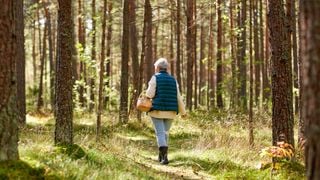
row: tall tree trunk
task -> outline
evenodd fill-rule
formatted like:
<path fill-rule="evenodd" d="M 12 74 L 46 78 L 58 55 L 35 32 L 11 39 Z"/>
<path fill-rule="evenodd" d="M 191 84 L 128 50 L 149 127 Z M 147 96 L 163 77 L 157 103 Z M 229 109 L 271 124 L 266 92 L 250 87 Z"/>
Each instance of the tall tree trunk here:
<path fill-rule="evenodd" d="M 0 121 L 0 161 L 13 160 L 19 159 L 18 146 L 18 129 L 17 104 L 16 69 L 17 49 L 19 43 L 15 37 L 19 34 L 16 28 L 16 14 L 21 12 L 15 12 L 20 8 L 17 8 L 17 1 L 1 1 L 0 12 L 0 20 L 1 24 L 0 29 L 0 41 L 6 43 L 2 43 L 0 47 L 0 65 L 1 63 L 0 70 Z"/>
<path fill-rule="evenodd" d="M 72 0 L 58 0 L 59 5 L 58 16 L 58 25 L 57 48 L 56 76 L 55 81 L 56 102 L 55 115 L 56 122 L 55 129 L 55 144 L 73 144 L 73 118 L 72 89 L 73 85 L 72 74 L 72 54 L 73 50 L 72 46 L 74 41 L 72 40 L 73 36 L 72 34 L 73 22 L 72 15 L 70 14 L 72 7 Z"/>
<path fill-rule="evenodd" d="M 98 101 L 97 118 L 96 133 L 97 141 L 99 140 L 101 132 L 101 116 L 103 108 L 103 86 L 104 82 L 103 81 L 104 73 L 105 55 L 105 45 L 106 29 L 107 11 L 107 0 L 104 0 L 103 9 L 102 29 L 101 46 L 100 68 L 99 77 L 99 86 Z"/>
<path fill-rule="evenodd" d="M 112 41 L 111 43 L 112 35 L 112 27 L 113 19 L 111 11 L 112 13 L 112 1 L 108 1 L 108 20 L 107 37 L 107 46 L 106 48 L 107 50 L 106 54 L 107 58 L 106 67 L 106 74 L 107 78 L 105 86 L 107 88 L 106 92 L 104 105 L 107 107 L 108 107 L 110 97 L 109 96 L 109 91 L 108 89 L 112 88 L 110 87 L 111 69 L 111 47 Z"/>
<path fill-rule="evenodd" d="M 78 70 L 79 66 L 79 64 L 77 60 L 78 60 L 76 56 L 77 52 L 76 46 L 74 45 L 77 43 L 76 40 L 76 26 L 74 22 L 73 21 L 72 36 L 73 36 L 72 38 L 73 42 L 71 43 L 75 44 L 72 46 L 73 49 L 72 50 L 73 52 L 71 53 L 75 55 L 72 58 L 72 71 L 73 85 L 75 85 L 77 80 L 79 80 Z M 71 16 L 73 17 L 78 14 L 75 13 L 76 9 L 75 4 L 76 6 L 76 1 L 73 1 L 72 3 Z"/>
<path fill-rule="evenodd" d="M 223 83 L 222 70 L 223 69 L 222 62 L 222 23 L 222 19 L 221 15 L 222 9 L 221 11 L 222 5 L 221 0 L 218 0 L 217 3 L 217 13 L 218 19 L 217 40 L 217 72 L 216 76 L 217 80 L 216 83 L 217 91 L 216 89 L 217 103 L 217 107 L 219 108 L 223 108 L 222 88 Z"/>
<path fill-rule="evenodd" d="M 270 84 L 270 80 L 268 75 L 271 73 L 269 73 L 270 69 L 269 59 L 270 57 L 270 46 L 269 35 L 270 33 L 268 28 L 269 26 L 268 20 L 268 16 L 266 12 L 265 20 L 266 18 L 265 31 L 265 55 L 264 64 L 263 81 L 264 79 L 263 86 L 263 102 L 264 102 L 266 109 L 267 107 L 267 102 L 269 101 L 270 97 L 271 89 Z M 266 10 L 267 12 L 269 8 L 268 1 L 266 1 Z"/>
<path fill-rule="evenodd" d="M 152 10 L 150 0 L 145 0 L 145 4 L 146 22 L 146 48 L 145 53 L 146 71 L 147 76 L 146 80 L 148 81 L 152 75 L 153 71 L 152 65 L 153 63 L 153 58 L 154 58 L 153 54 L 152 37 Z"/>
<path fill-rule="evenodd" d="M 276 145 L 277 142 L 283 140 L 288 143 L 294 145 L 294 136 L 293 129 L 294 121 L 293 117 L 292 94 L 292 77 L 290 47 L 290 35 L 288 27 L 285 21 L 285 13 L 282 1 L 274 0 L 269 0 L 268 23 L 270 31 L 270 37 L 272 69 L 272 123 L 273 145 Z"/>
<path fill-rule="evenodd" d="M 154 32 L 153 35 L 154 39 L 153 40 L 154 44 L 153 42 L 153 57 L 156 58 L 158 57 L 158 33 L 160 24 L 160 20 L 159 18 L 155 24 L 154 22 L 152 28 Z M 160 17 L 160 8 L 158 8 L 157 11 L 157 16 Z"/>
<path fill-rule="evenodd" d="M 92 39 L 91 44 L 92 42 L 91 53 L 91 59 L 94 64 L 96 61 L 96 0 L 92 0 L 91 9 L 92 7 Z M 94 108 L 95 100 L 95 70 L 93 69 L 90 71 L 94 71 L 89 75 L 91 75 L 90 82 L 90 96 L 89 111 L 92 112 Z"/>
<path fill-rule="evenodd" d="M 50 9 L 47 7 L 45 7 L 45 14 L 47 26 L 48 36 L 47 34 L 48 39 L 49 53 L 49 65 L 50 71 L 49 69 L 50 79 L 50 102 L 52 111 L 54 111 L 55 103 L 54 85 L 54 59 L 53 54 L 54 50 L 53 47 L 52 34 L 51 17 Z"/>
<path fill-rule="evenodd" d="M 292 55 L 293 61 L 293 76 L 295 92 L 294 94 L 295 110 L 295 114 L 298 114 L 299 112 L 299 97 L 297 91 L 299 88 L 299 80 L 298 75 L 299 77 L 298 64 L 298 60 L 297 39 L 297 34 L 296 27 L 297 29 L 296 22 L 297 24 L 296 19 L 297 15 L 296 14 L 296 9 L 295 2 L 294 0 L 290 0 L 292 5 L 291 6 L 291 11 L 292 19 L 291 24 L 292 22 L 292 51 L 293 57 Z"/>
<path fill-rule="evenodd" d="M 175 35 L 174 26 L 174 21 L 175 17 L 174 10 L 174 4 L 173 0 L 170 0 L 170 6 L 172 9 L 170 13 L 171 13 L 170 24 L 170 47 L 169 45 L 170 52 L 170 56 L 169 54 L 170 60 L 170 67 L 171 75 L 174 76 L 175 74 L 175 69 L 174 52 L 174 33 Z"/>
<path fill-rule="evenodd" d="M 233 8 L 234 10 L 234 0 L 230 0 L 230 10 L 229 8 L 230 16 L 230 29 L 231 33 L 230 42 L 231 49 L 230 47 L 231 53 L 231 63 L 232 81 L 231 93 L 230 102 L 230 108 L 234 108 L 237 103 L 237 99 L 236 86 L 237 80 L 236 82 L 237 72 L 236 67 L 237 61 L 235 45 L 235 41 L 234 37 L 235 35 L 234 22 Z"/>
<path fill-rule="evenodd" d="M 213 108 L 215 104 L 215 93 L 214 78 L 214 74 L 213 69 L 214 71 L 213 58 L 213 47 L 214 49 L 213 40 L 213 5 L 211 2 L 210 9 L 210 14 L 209 33 L 209 38 L 208 57 L 208 69 L 207 67 L 208 73 L 208 78 L 207 101 L 207 105 L 209 110 Z"/>
<path fill-rule="evenodd" d="M 247 88 L 246 84 L 247 82 L 247 78 L 246 73 L 247 75 L 246 55 L 246 18 L 247 6 L 246 4 L 247 0 L 241 0 L 241 10 L 239 10 L 240 17 L 239 15 L 238 20 L 238 24 L 241 31 L 239 35 L 238 46 L 238 66 L 239 72 L 238 77 L 238 81 L 240 85 L 238 91 L 239 103 L 238 101 L 241 110 L 245 112 L 247 111 L 247 94 L 246 90 Z"/>
<path fill-rule="evenodd" d="M 37 4 L 36 15 L 37 21 L 36 21 L 38 32 L 38 54 L 37 54 L 39 57 L 39 62 L 41 62 L 42 50 L 41 34 L 41 30 L 40 15 L 40 10 L 41 6 L 39 0 L 35 0 Z"/>
<path fill-rule="evenodd" d="M 187 78 L 187 99 L 186 104 L 189 110 L 192 110 L 192 106 L 193 88 L 193 79 L 194 81 L 193 74 L 194 62 L 195 56 L 194 47 L 195 25 L 195 21 L 194 16 L 195 18 L 194 9 L 194 3 L 196 3 L 192 0 L 187 0 L 187 26 L 187 33 L 186 37 L 187 41 L 187 73 L 188 71 Z"/>
<path fill-rule="evenodd" d="M 16 24 L 15 24 L 17 32 L 16 31 L 17 39 L 17 43 L 16 60 L 17 80 L 17 102 L 18 112 L 19 124 L 24 125 L 26 122 L 26 102 L 25 81 L 25 49 L 24 44 L 25 40 L 24 39 L 24 23 L 23 4 L 23 0 L 18 0 L 16 1 L 15 12 L 15 16 L 17 17 Z"/>
<path fill-rule="evenodd" d="M 208 75 L 206 75 L 205 60 L 205 50 L 206 48 L 205 35 L 207 31 L 205 30 L 206 28 L 204 25 L 204 23 L 201 23 L 200 30 L 200 70 L 199 74 L 200 78 L 199 87 L 199 103 L 200 105 L 204 105 L 205 103 L 205 98 L 204 100 L 205 95 L 203 87 L 204 89 L 206 85 L 206 78 L 204 78 Z M 203 20 L 205 16 L 204 13 L 201 13 L 201 17 Z"/>
<path fill-rule="evenodd" d="M 302 37 L 302 31 L 305 30 L 305 27 L 301 24 L 305 22 L 303 22 L 303 15 L 301 7 L 303 6 L 302 3 L 302 1 L 299 1 L 299 7 L 298 26 L 299 44 L 298 57 L 298 61 L 299 81 L 299 102 L 300 106 L 299 111 L 299 115 L 298 142 L 300 145 L 305 139 L 305 120 L 302 114 L 303 114 L 303 109 L 301 105 L 302 105 L 302 98 L 304 93 L 302 88 L 303 80 L 302 74 L 303 74 L 302 70 L 303 64 L 303 59 L 302 48 L 300 47 L 306 47 L 306 42 L 305 37 Z"/>
<path fill-rule="evenodd" d="M 80 46 L 81 44 L 81 48 L 80 52 L 78 52 L 79 57 L 83 56 L 85 49 L 85 34 L 84 29 L 85 24 L 83 18 L 84 15 L 83 10 L 82 0 L 78 0 L 78 39 Z M 85 67 L 85 62 L 82 60 L 80 60 L 80 69 L 79 74 L 81 81 L 83 81 L 79 86 L 79 90 L 78 88 L 79 94 L 79 102 L 81 107 L 84 107 L 85 105 L 85 95 L 84 97 L 85 89 L 85 79 L 86 79 L 84 75 Z"/>
<path fill-rule="evenodd" d="M 149 12 L 146 11 L 146 6 L 147 4 L 145 3 L 144 19 L 142 36 L 141 41 L 141 52 L 140 59 L 139 76 L 139 90 L 141 93 L 144 82 L 146 84 L 147 79 L 145 79 L 146 77 L 144 68 L 146 67 L 146 61 L 145 57 L 146 51 L 146 34 L 147 26 L 147 21 L 148 17 L 147 17 Z M 141 113 L 138 113 L 137 116 L 137 117 L 140 122 L 141 118 Z"/>
<path fill-rule="evenodd" d="M 180 41 L 181 33 L 180 23 L 181 17 L 181 4 L 180 0 L 177 0 L 177 11 L 176 34 L 177 38 L 176 47 L 177 45 L 176 54 L 176 72 L 177 80 L 179 85 L 182 86 L 181 77 L 181 54 L 180 56 L 181 52 L 180 44 L 181 40 Z"/>
<path fill-rule="evenodd" d="M 194 85 L 193 94 L 193 100 L 194 109 L 197 109 L 198 105 L 198 77 L 198 69 L 197 47 L 197 14 L 196 1 L 194 1 L 193 6 L 194 19 L 194 23 L 193 28 L 194 28 L 193 39 L 193 51 L 194 57 L 193 61 L 194 66 L 193 71 L 194 80 L 193 87 Z"/>
<path fill-rule="evenodd" d="M 122 123 L 127 123 L 128 121 L 128 80 L 129 76 L 128 72 L 129 68 L 128 66 L 129 58 L 129 33 L 130 29 L 129 20 L 129 0 L 124 0 L 123 17 L 123 24 L 122 37 L 121 58 L 121 85 L 120 98 L 120 102 L 119 121 Z"/>
<path fill-rule="evenodd" d="M 43 94 L 43 88 L 44 70 L 46 55 L 46 51 L 47 29 L 47 23 L 46 21 L 44 28 L 43 36 L 43 40 L 42 51 L 40 61 L 40 74 L 39 89 L 37 105 L 37 112 L 38 110 L 39 112 L 44 105 Z"/>
<path fill-rule="evenodd" d="M 145 0 L 145 21 L 146 31 L 145 38 L 146 36 L 145 47 L 145 57 L 144 62 L 145 64 L 144 69 L 146 70 L 145 77 L 145 83 L 147 86 L 147 83 L 151 77 L 154 69 L 152 63 L 153 63 L 153 59 L 152 40 L 152 10 L 150 2 L 150 0 Z"/>
<path fill-rule="evenodd" d="M 286 13 L 286 22 L 288 29 L 288 35 L 289 41 L 288 39 L 289 47 L 289 53 L 291 61 L 293 61 L 290 63 L 292 67 L 292 62 L 294 63 L 294 59 L 292 59 L 292 54 L 293 42 L 292 40 L 293 36 L 293 22 L 296 22 L 292 19 L 295 19 L 295 15 L 293 13 L 293 9 L 292 11 L 294 4 L 293 0 L 286 0 L 286 9 L 285 7 Z M 295 72 L 291 72 L 293 76 L 293 81 L 295 84 Z M 295 101 L 292 102 L 295 104 Z M 296 97 L 295 95 L 294 97 Z M 293 100 L 295 100 L 294 98 Z"/>
<path fill-rule="evenodd" d="M 254 32 L 253 30 L 254 52 L 254 56 L 255 74 L 255 103 L 258 108 L 260 104 L 260 98 L 261 80 L 261 75 L 260 77 L 261 71 L 260 69 L 261 65 L 260 53 L 259 40 L 259 36 L 258 32 L 259 32 L 260 25 L 258 22 L 258 0 L 254 0 L 252 6 L 253 9 L 250 11 L 253 11 L 253 23 Z"/>
<path fill-rule="evenodd" d="M 130 33 L 129 31 L 130 37 L 130 41 L 129 39 L 130 44 L 132 64 L 133 86 L 132 102 L 131 106 L 130 111 L 135 109 L 135 105 L 137 101 L 139 95 L 141 91 L 139 83 L 143 83 L 138 81 L 140 80 L 139 68 L 138 43 L 136 27 L 136 6 L 135 1 L 129 1 L 129 15 Z M 139 113 L 139 111 L 136 111 L 136 113 Z"/>
<path fill-rule="evenodd" d="M 249 127 L 248 126 L 249 132 L 249 143 L 250 147 L 253 147 L 254 143 L 253 126 L 253 55 L 252 38 L 253 34 L 252 30 L 253 26 L 252 28 L 253 10 L 254 12 L 253 5 L 253 1 L 255 0 L 249 0 L 250 4 L 249 15 L 250 15 L 249 20 L 249 58 L 250 78 L 249 97 L 249 123 L 248 121 Z M 255 54 L 257 53 L 256 51 Z M 254 28 L 256 28 L 255 26 Z"/>
<path fill-rule="evenodd" d="M 264 26 L 265 26 L 263 22 L 264 15 L 263 12 L 263 0 L 259 0 L 259 21 L 260 19 L 259 26 L 259 30 L 260 36 L 259 41 L 260 53 L 259 57 L 261 66 L 261 74 L 262 82 L 261 80 L 262 86 L 262 103 L 266 102 L 265 101 L 265 92 L 267 76 L 266 75 L 266 66 L 264 58 L 264 49 L 265 51 L 264 44 Z M 265 40 L 268 41 L 268 39 Z"/>
<path fill-rule="evenodd" d="M 35 20 L 33 20 L 32 23 L 33 28 L 32 29 L 32 56 L 33 72 L 33 86 L 35 86 L 37 77 L 37 65 L 36 50 L 36 31 Z"/>
<path fill-rule="evenodd" d="M 307 138 L 307 143 L 305 151 L 306 155 L 305 162 L 307 170 L 306 174 L 308 179 L 313 180 L 320 179 L 320 144 L 319 139 L 320 135 L 319 133 L 320 121 L 319 116 L 320 118 L 320 86 L 319 82 L 320 72 L 320 43 L 319 39 L 320 33 L 320 25 L 318 19 L 320 15 L 320 0 L 315 0 L 313 1 L 300 1 L 301 21 L 302 44 L 301 48 L 302 52 L 302 60 L 303 64 L 302 71 L 303 82 L 302 87 L 303 92 L 302 97 L 302 116 L 306 123 L 306 127 L 305 132 L 309 132 L 306 134 Z"/>

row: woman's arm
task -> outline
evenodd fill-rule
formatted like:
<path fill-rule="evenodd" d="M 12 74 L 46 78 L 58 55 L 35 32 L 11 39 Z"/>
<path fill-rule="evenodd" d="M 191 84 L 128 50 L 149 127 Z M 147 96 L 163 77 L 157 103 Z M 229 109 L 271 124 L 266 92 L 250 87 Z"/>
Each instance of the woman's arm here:
<path fill-rule="evenodd" d="M 149 81 L 147 90 L 146 91 L 146 96 L 149 98 L 153 98 L 155 96 L 156 88 L 156 77 L 154 76 L 153 75 L 150 81 Z"/>
<path fill-rule="evenodd" d="M 186 113 L 185 107 L 182 96 L 180 95 L 179 86 L 177 82 L 177 93 L 178 107 L 178 111 L 179 111 L 178 113 L 182 115 L 185 115 Z"/>

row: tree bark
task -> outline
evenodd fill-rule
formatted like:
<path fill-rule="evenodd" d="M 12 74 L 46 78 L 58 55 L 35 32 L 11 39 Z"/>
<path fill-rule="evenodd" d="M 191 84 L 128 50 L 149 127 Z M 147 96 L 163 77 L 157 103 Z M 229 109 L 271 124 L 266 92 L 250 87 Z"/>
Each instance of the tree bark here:
<path fill-rule="evenodd" d="M 260 104 L 260 98 L 261 80 L 261 65 L 260 52 L 258 32 L 259 32 L 260 25 L 258 22 L 258 0 L 254 0 L 252 5 L 253 17 L 253 28 L 254 28 L 253 32 L 254 50 L 254 54 L 255 80 L 255 103 L 258 108 Z M 260 16 L 262 16 L 261 14 Z"/>
<path fill-rule="evenodd" d="M 128 72 L 129 68 L 128 66 L 129 58 L 129 33 L 130 29 L 129 22 L 129 0 L 124 0 L 123 17 L 123 24 L 122 37 L 121 58 L 121 83 L 120 98 L 120 102 L 119 121 L 122 123 L 127 123 L 128 121 L 128 80 L 129 76 Z"/>
<path fill-rule="evenodd" d="M 44 71 L 46 55 L 46 50 L 47 30 L 47 23 L 46 21 L 44 28 L 43 36 L 43 40 L 42 51 L 40 61 L 40 74 L 39 89 L 37 105 L 37 111 L 39 112 L 44 105 L 43 94 L 43 87 Z M 46 20 L 47 22 L 47 19 Z"/>
<path fill-rule="evenodd" d="M 299 88 L 299 80 L 298 75 L 299 77 L 298 64 L 298 52 L 297 42 L 298 42 L 297 38 L 297 34 L 296 27 L 297 29 L 296 22 L 296 9 L 295 2 L 294 0 L 290 0 L 292 5 L 291 8 L 292 19 L 291 24 L 292 22 L 292 41 L 293 67 L 293 78 L 294 82 L 295 94 L 294 92 L 295 114 L 298 115 L 299 113 L 299 97 L 297 91 Z"/>
<path fill-rule="evenodd" d="M 45 9 L 45 14 L 47 26 L 48 35 L 47 36 L 48 40 L 49 52 L 49 64 L 50 68 L 49 72 L 50 76 L 50 102 L 52 111 L 54 111 L 55 103 L 54 85 L 54 59 L 53 54 L 54 50 L 53 47 L 52 34 L 51 17 L 50 9 L 46 6 Z"/>
<path fill-rule="evenodd" d="M 254 145 L 253 125 L 253 55 L 252 38 L 253 34 L 252 30 L 253 26 L 252 28 L 253 10 L 254 12 L 253 5 L 253 1 L 255 0 L 250 0 L 250 9 L 249 16 L 250 14 L 249 21 L 249 60 L 250 78 L 249 82 L 250 80 L 249 86 L 250 84 L 249 91 L 249 123 L 248 121 L 249 127 L 248 126 L 249 132 L 249 143 L 250 147 L 253 147 Z M 255 54 L 257 53 L 256 51 Z M 254 28 L 256 28 L 255 26 Z M 255 44 L 256 42 L 253 44 Z"/>
<path fill-rule="evenodd" d="M 221 109 L 223 108 L 222 88 L 223 83 L 222 70 L 223 69 L 222 62 L 222 23 L 222 19 L 221 15 L 222 9 L 221 11 L 222 5 L 221 0 L 218 0 L 217 3 L 218 28 L 217 31 L 217 67 L 216 65 L 217 72 L 216 77 L 217 79 L 216 83 L 217 91 L 216 89 L 217 103 L 217 107 Z"/>
<path fill-rule="evenodd" d="M 206 53 L 205 55 L 206 44 L 205 39 L 205 35 L 208 31 L 204 30 L 207 28 L 204 25 L 204 23 L 201 23 L 200 30 L 200 70 L 199 74 L 200 78 L 199 87 L 199 103 L 200 105 L 204 105 L 205 103 L 205 98 L 204 100 L 205 94 L 205 93 L 204 89 L 206 85 L 206 79 L 207 75 L 206 74 L 205 59 Z M 204 13 L 201 13 L 201 18 L 204 19 L 205 15 Z"/>
<path fill-rule="evenodd" d="M 246 58 L 245 60 L 246 54 L 246 27 L 245 23 L 247 18 L 246 19 L 247 6 L 246 4 L 247 0 L 241 0 L 241 10 L 239 10 L 238 24 L 241 31 L 238 38 L 238 65 L 239 72 L 238 77 L 238 81 L 240 85 L 238 89 L 238 93 L 239 101 L 238 101 L 240 109 L 245 112 L 247 112 L 247 93 L 246 91 L 247 87 L 246 85 L 247 81 L 247 77 L 246 75 L 247 71 Z"/>
<path fill-rule="evenodd" d="M 306 28 L 302 26 L 303 16 L 301 6 L 302 8 L 302 1 L 299 1 L 299 7 L 298 26 L 299 44 L 298 57 L 298 61 L 299 79 L 299 104 L 302 105 L 303 90 L 302 86 L 303 80 L 302 71 L 304 64 L 303 66 L 302 48 L 300 47 L 305 47 L 306 43 L 305 37 L 302 37 L 302 31 Z M 302 106 L 300 106 L 299 111 L 299 116 L 298 139 L 298 143 L 301 144 L 305 139 L 305 120 L 303 116 L 302 115 L 303 110 Z"/>
<path fill-rule="evenodd" d="M 33 26 L 32 31 L 32 57 L 33 73 L 33 85 L 34 87 L 36 83 L 37 71 L 37 65 L 36 50 L 36 33 L 35 20 L 32 20 L 32 28 Z"/>
<path fill-rule="evenodd" d="M 58 16 L 57 56 L 56 71 L 55 85 L 56 97 L 56 110 L 55 117 L 56 121 L 55 130 L 55 144 L 73 144 L 73 122 L 72 93 L 73 82 L 72 77 L 72 56 L 73 50 L 72 46 L 74 41 L 72 39 L 73 27 L 71 11 L 72 9 L 72 0 L 58 0 L 59 5 Z"/>
<path fill-rule="evenodd" d="M 211 3 L 210 8 L 210 14 L 209 33 L 209 38 L 208 57 L 208 68 L 207 66 L 208 74 L 208 78 L 207 101 L 207 105 L 209 110 L 213 108 L 215 105 L 215 92 L 214 79 L 214 75 L 213 68 L 214 70 L 213 59 L 214 48 L 213 41 L 213 6 Z"/>
<path fill-rule="evenodd" d="M 150 2 L 150 0 L 145 0 L 145 21 L 146 31 L 145 38 L 146 36 L 145 47 L 145 57 L 144 62 L 145 64 L 144 69 L 146 70 L 145 77 L 145 83 L 147 87 L 147 84 L 152 75 L 153 71 L 153 56 L 152 37 L 152 10 Z"/>
<path fill-rule="evenodd" d="M 265 53 L 264 63 L 263 80 L 263 97 L 264 107 L 267 108 L 267 104 L 270 99 L 270 91 L 271 93 L 270 81 L 269 77 L 270 71 L 269 57 L 270 53 L 270 49 L 269 34 L 270 33 L 268 28 L 269 26 L 267 13 L 266 12 L 265 19 L 266 19 L 265 26 L 265 45 L 261 47 L 265 47 L 265 51 L 261 53 Z M 268 11 L 268 1 L 266 1 L 266 11 Z"/>
<path fill-rule="evenodd" d="M 141 91 L 139 83 L 143 83 L 139 81 L 140 77 L 139 70 L 139 58 L 138 53 L 139 55 L 138 47 L 138 43 L 136 25 L 136 2 L 134 1 L 129 1 L 129 15 L 130 33 L 129 31 L 130 37 L 130 41 L 129 39 L 130 44 L 132 64 L 132 72 L 133 86 L 131 106 L 130 111 L 135 110 L 135 105 L 137 101 L 139 95 Z M 135 113 L 139 113 L 139 111 L 135 111 Z"/>
<path fill-rule="evenodd" d="M 170 12 L 171 16 L 170 21 L 170 43 L 169 47 L 170 51 L 169 58 L 170 56 L 170 71 L 172 76 L 176 75 L 175 74 L 175 69 L 174 52 L 174 33 L 175 35 L 174 26 L 174 21 L 175 17 L 174 10 L 174 4 L 173 0 L 170 0 L 170 7 L 172 10 Z"/>
<path fill-rule="evenodd" d="M 294 138 L 293 128 L 294 122 L 293 117 L 292 94 L 292 79 L 290 47 L 290 35 L 288 27 L 285 22 L 286 16 L 282 2 L 277 0 L 269 0 L 268 22 L 269 26 L 270 34 L 271 56 L 272 80 L 272 133 L 273 137 L 272 141 L 274 146 L 279 141 L 284 141 L 294 146 Z"/>
<path fill-rule="evenodd" d="M 83 7 L 82 0 L 78 0 L 78 39 L 79 43 L 81 46 L 80 52 L 78 52 L 78 55 L 81 57 L 84 53 L 86 45 L 85 42 L 85 24 L 83 18 L 84 14 L 83 11 Z M 85 95 L 84 97 L 85 89 L 85 84 L 86 80 L 85 73 L 85 62 L 82 61 L 84 60 L 80 60 L 80 68 L 79 72 L 80 80 L 83 81 L 79 86 L 78 93 L 79 91 L 79 102 L 81 107 L 84 107 L 86 102 Z"/>
<path fill-rule="evenodd" d="M 230 47 L 231 53 L 231 58 L 232 60 L 231 65 L 232 79 L 230 103 L 230 108 L 235 108 L 235 107 L 237 103 L 237 95 L 236 91 L 237 87 L 236 88 L 237 78 L 236 80 L 237 71 L 236 67 L 237 61 L 235 43 L 234 35 L 235 37 L 234 22 L 234 16 L 233 14 L 234 4 L 233 0 L 230 0 L 230 10 L 229 8 L 230 14 L 230 29 L 231 33 L 230 42 L 231 49 Z"/>
<path fill-rule="evenodd" d="M 107 48 L 106 57 L 107 55 L 106 69 L 106 74 L 107 78 L 105 87 L 106 87 L 107 91 L 106 89 L 105 103 L 104 103 L 107 108 L 109 103 L 110 97 L 109 98 L 110 87 L 111 69 L 111 49 L 112 41 L 111 43 L 112 37 L 112 27 L 113 19 L 111 11 L 112 13 L 112 1 L 108 1 L 108 20 L 107 37 L 107 45 L 106 50 Z"/>
<path fill-rule="evenodd" d="M 97 118 L 96 133 L 96 137 L 97 141 L 99 140 L 101 132 L 101 116 L 103 108 L 103 85 L 104 84 L 103 80 L 104 75 L 105 53 L 105 45 L 106 29 L 107 11 L 107 0 L 104 0 L 103 7 L 103 11 L 102 28 L 101 47 L 100 67 L 99 78 L 99 84 L 98 101 Z"/>
<path fill-rule="evenodd" d="M 197 109 L 198 107 L 198 72 L 197 48 L 197 9 L 197 5 L 196 1 L 194 1 L 193 6 L 194 19 L 193 32 L 193 52 L 194 56 L 193 63 L 194 64 L 193 73 L 194 80 L 193 87 L 194 85 L 193 92 L 193 103 L 194 109 Z"/>
<path fill-rule="evenodd" d="M 177 80 L 179 85 L 182 86 L 181 77 L 181 50 L 180 45 L 181 39 L 180 41 L 181 33 L 180 23 L 181 17 L 181 4 L 180 0 L 177 0 L 177 11 L 176 34 L 177 38 L 176 47 L 177 45 L 176 54 L 176 72 Z"/>
<path fill-rule="evenodd" d="M 263 0 L 259 0 L 259 21 L 260 19 L 259 30 L 260 36 L 259 40 L 259 44 L 260 50 L 259 49 L 260 54 L 259 57 L 261 65 L 261 71 L 262 95 L 262 102 L 264 105 L 265 97 L 266 79 L 267 77 L 265 73 L 266 71 L 266 66 L 264 58 L 265 57 L 264 54 L 265 49 L 264 46 L 264 24 L 263 17 L 264 19 L 263 8 Z M 268 39 L 265 40 L 268 41 Z"/>
<path fill-rule="evenodd" d="M 186 37 L 187 41 L 187 73 L 187 98 L 186 105 L 189 110 L 192 110 L 192 103 L 193 91 L 193 87 L 194 73 L 193 72 L 195 55 L 194 48 L 195 26 L 195 22 L 194 15 L 195 17 L 194 10 L 194 1 L 192 0 L 187 0 L 187 13 L 187 33 Z"/>
<path fill-rule="evenodd" d="M 17 50 L 16 59 L 17 79 L 17 104 L 18 110 L 19 124 L 24 125 L 26 122 L 26 101 L 25 80 L 25 52 L 24 41 L 25 43 L 24 34 L 24 16 L 23 9 L 24 5 L 23 4 L 23 0 L 17 0 L 16 2 L 15 11 L 17 19 L 15 24 L 17 32 Z"/>
<path fill-rule="evenodd" d="M 92 39 L 91 44 L 92 42 L 91 53 L 91 57 L 92 63 L 95 63 L 96 61 L 96 0 L 92 0 L 91 9 L 92 7 Z M 93 72 L 89 75 L 91 75 L 90 82 L 90 96 L 89 111 L 92 112 L 94 108 L 95 100 L 95 71 L 96 70 L 92 69 Z"/>
<path fill-rule="evenodd" d="M 320 135 L 319 131 L 320 125 L 320 118 L 319 120 L 320 112 L 320 86 L 319 82 L 320 72 L 320 43 L 319 39 L 320 33 L 320 25 L 318 19 L 320 15 L 320 0 L 309 1 L 303 0 L 300 1 L 301 23 L 302 47 L 301 45 L 302 55 L 302 63 L 303 61 L 302 74 L 303 79 L 302 88 L 303 92 L 302 97 L 302 116 L 305 120 L 306 126 L 305 130 L 306 134 L 307 142 L 305 151 L 306 155 L 305 162 L 307 170 L 306 174 L 308 179 L 313 180 L 320 179 L 320 144 L 319 139 Z"/>
<path fill-rule="evenodd" d="M 2 0 L 0 8 L 0 42 L 6 42 L 0 45 L 0 64 L 0 132 L 0 161 L 13 160 L 19 159 L 18 146 L 18 121 L 19 119 L 17 115 L 18 111 L 17 106 L 17 92 L 16 71 L 17 47 L 17 41 L 16 37 L 19 33 L 16 28 L 16 16 L 18 8 L 16 8 L 17 4 L 16 5 L 17 1 Z"/>

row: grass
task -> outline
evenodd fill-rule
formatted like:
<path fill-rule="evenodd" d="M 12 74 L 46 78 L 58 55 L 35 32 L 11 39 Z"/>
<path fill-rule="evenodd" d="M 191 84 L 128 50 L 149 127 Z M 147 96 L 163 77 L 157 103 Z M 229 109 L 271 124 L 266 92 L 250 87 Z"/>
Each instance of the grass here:
<path fill-rule="evenodd" d="M 54 132 L 54 121 L 52 116 L 28 116 L 28 125 L 21 130 L 19 148 L 21 161 L 4 164 L 0 164 L 0 179 L 17 179 L 17 177 L 30 177 L 28 179 L 128 179 L 304 179 L 304 166 L 299 162 L 292 162 L 284 163 L 281 169 L 271 172 L 270 167 L 264 168 L 257 168 L 263 162 L 270 162 L 270 159 L 259 157 L 259 151 L 263 148 L 270 145 L 271 139 L 270 118 L 265 114 L 255 115 L 260 118 L 255 120 L 255 144 L 254 148 L 249 148 L 247 137 L 246 116 L 222 112 L 209 113 L 199 112 L 194 112 L 186 119 L 177 119 L 173 124 L 170 135 L 169 159 L 171 163 L 167 166 L 161 166 L 157 161 L 157 149 L 155 137 L 152 125 L 146 116 L 140 124 L 132 118 L 127 125 L 117 124 L 116 115 L 112 114 L 105 114 L 103 118 L 103 125 L 102 136 L 97 143 L 95 135 L 95 114 L 89 114 L 75 113 L 74 124 L 74 146 L 53 146 Z"/>

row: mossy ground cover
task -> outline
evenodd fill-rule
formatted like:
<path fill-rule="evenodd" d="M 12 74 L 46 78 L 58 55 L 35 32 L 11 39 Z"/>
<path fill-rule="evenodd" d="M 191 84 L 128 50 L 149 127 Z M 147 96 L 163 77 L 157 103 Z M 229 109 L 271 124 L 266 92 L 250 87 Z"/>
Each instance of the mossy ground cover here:
<path fill-rule="evenodd" d="M 157 148 L 153 128 L 148 117 L 145 116 L 141 122 L 131 118 L 128 124 L 118 124 L 114 114 L 104 114 L 103 119 L 102 137 L 97 141 L 95 135 L 95 115 L 86 113 L 75 113 L 74 124 L 74 146 L 54 146 L 54 121 L 52 116 L 28 116 L 28 125 L 21 129 L 19 147 L 21 161 L 0 164 L 0 179 L 111 179 L 304 179 L 304 167 L 299 159 L 292 163 L 288 162 L 284 163 L 281 168 L 275 171 L 271 171 L 271 166 L 258 167 L 263 163 L 269 163 L 270 159 L 260 157 L 259 153 L 262 148 L 270 146 L 271 138 L 270 119 L 267 114 L 258 114 L 255 123 L 255 144 L 253 148 L 249 148 L 246 116 L 222 112 L 211 113 L 197 112 L 184 119 L 178 118 L 173 124 L 171 131 L 169 153 L 170 164 L 166 166 L 159 165 L 157 161 Z"/>

